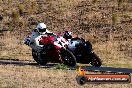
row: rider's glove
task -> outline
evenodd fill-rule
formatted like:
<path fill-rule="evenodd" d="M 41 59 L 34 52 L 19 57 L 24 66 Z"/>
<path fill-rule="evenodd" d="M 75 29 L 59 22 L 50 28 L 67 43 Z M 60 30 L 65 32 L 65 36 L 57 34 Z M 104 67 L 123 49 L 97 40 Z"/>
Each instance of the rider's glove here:
<path fill-rule="evenodd" d="M 24 41 L 24 45 L 25 44 L 29 46 L 31 43 L 29 39 L 27 39 Z"/>

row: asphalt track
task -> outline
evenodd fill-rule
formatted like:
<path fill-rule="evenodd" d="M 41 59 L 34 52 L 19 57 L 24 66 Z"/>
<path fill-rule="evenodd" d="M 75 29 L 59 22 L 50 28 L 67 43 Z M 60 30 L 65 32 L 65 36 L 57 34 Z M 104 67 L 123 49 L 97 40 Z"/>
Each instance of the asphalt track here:
<path fill-rule="evenodd" d="M 106 67 L 100 67 L 86 66 L 81 66 L 81 69 L 84 69 L 88 71 L 99 72 L 109 72 L 122 73 L 132 73 L 132 69 L 128 68 L 120 68 Z M 7 60 L 0 60 L 0 65 L 8 65 L 8 64 L 12 65 L 10 64 L 15 65 L 22 66 L 26 65 L 35 66 L 40 66 L 38 65 L 34 62 L 25 61 L 21 61 Z M 50 63 L 45 66 L 41 66 L 39 67 L 46 68 L 54 68 L 56 64 L 54 63 Z M 70 69 L 74 70 L 77 69 L 75 68 L 77 67 L 73 68 Z"/>

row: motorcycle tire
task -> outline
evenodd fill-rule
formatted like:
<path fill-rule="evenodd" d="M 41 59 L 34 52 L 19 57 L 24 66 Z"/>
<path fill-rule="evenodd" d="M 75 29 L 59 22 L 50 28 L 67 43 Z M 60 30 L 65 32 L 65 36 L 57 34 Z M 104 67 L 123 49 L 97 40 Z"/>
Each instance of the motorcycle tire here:
<path fill-rule="evenodd" d="M 89 53 L 91 50 L 89 52 L 89 48 L 88 48 L 83 45 L 79 45 L 81 46 L 76 47 L 74 54 L 76 58 L 76 60 L 78 63 L 89 64 L 89 62 L 90 64 Z"/>
<path fill-rule="evenodd" d="M 89 41 L 86 41 L 85 43 L 87 46 L 89 50 L 93 50 L 92 45 Z"/>
<path fill-rule="evenodd" d="M 34 50 L 32 50 L 32 55 L 33 59 L 38 63 L 36 64 L 42 65 L 46 65 L 47 64 L 47 60 L 43 58 L 43 55 L 42 54 L 38 55 L 38 53 Z"/>
<path fill-rule="evenodd" d="M 60 53 L 62 61 L 63 61 L 63 65 L 64 63 L 65 65 L 73 67 L 76 66 L 76 59 L 74 55 L 67 49 L 61 49 Z"/>
<path fill-rule="evenodd" d="M 93 52 L 90 57 L 91 57 L 91 63 L 90 63 L 92 66 L 99 67 L 102 65 L 102 62 L 100 58 Z"/>

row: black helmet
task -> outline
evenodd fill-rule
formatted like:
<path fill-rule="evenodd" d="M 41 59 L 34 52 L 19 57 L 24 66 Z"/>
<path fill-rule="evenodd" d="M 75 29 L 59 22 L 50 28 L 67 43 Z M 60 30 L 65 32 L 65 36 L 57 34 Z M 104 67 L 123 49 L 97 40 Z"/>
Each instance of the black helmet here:
<path fill-rule="evenodd" d="M 65 31 L 63 37 L 66 39 L 71 39 L 72 37 L 72 32 Z"/>

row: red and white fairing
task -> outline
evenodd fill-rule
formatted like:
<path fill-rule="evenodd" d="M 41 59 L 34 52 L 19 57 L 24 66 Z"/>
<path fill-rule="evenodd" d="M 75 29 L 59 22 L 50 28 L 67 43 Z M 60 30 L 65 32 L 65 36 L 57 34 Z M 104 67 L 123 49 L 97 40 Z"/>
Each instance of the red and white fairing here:
<path fill-rule="evenodd" d="M 61 36 L 56 35 L 52 36 L 48 35 L 46 36 L 41 36 L 39 40 L 37 40 L 43 44 L 44 45 L 40 45 L 42 46 L 48 44 L 49 42 L 53 44 L 53 46 L 54 44 L 56 48 L 59 49 L 68 45 L 69 43 L 66 39 Z"/>

